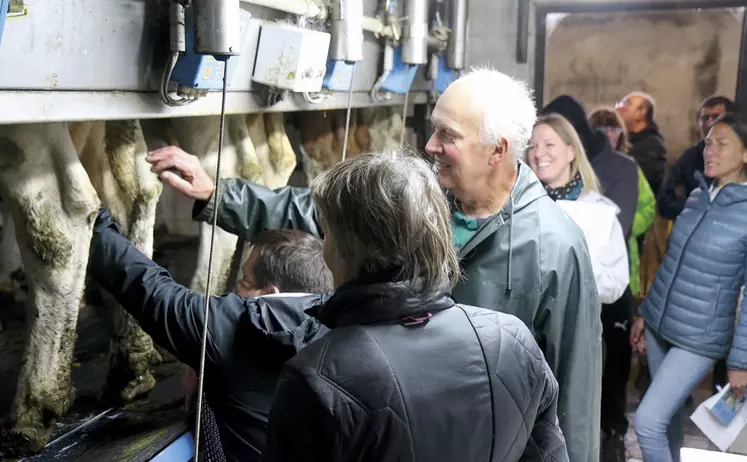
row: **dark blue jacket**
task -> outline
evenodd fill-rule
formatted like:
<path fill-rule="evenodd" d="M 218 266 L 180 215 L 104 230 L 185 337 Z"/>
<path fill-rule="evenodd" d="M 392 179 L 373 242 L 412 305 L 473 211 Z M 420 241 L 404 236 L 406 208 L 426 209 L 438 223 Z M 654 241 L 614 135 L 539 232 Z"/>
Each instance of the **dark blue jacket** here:
<path fill-rule="evenodd" d="M 703 154 L 705 146 L 705 141 L 701 140 L 696 144 L 686 149 L 666 176 L 660 192 L 656 192 L 659 196 L 657 201 L 660 215 L 669 220 L 675 220 L 679 214 L 683 211 L 687 197 L 700 186 L 694 172 L 704 172 L 704 159 Z M 707 185 L 710 185 L 711 179 L 704 177 Z M 677 189 L 682 188 L 682 193 L 678 194 Z"/>
<path fill-rule="evenodd" d="M 206 355 L 204 389 L 207 400 L 216 417 L 224 452 L 228 461 L 258 461 L 265 448 L 267 427 L 272 400 L 283 364 L 309 343 L 330 331 L 315 319 L 305 314 L 304 309 L 326 300 L 330 294 L 317 294 L 298 297 L 288 295 L 243 299 L 234 294 L 211 298 Z M 108 211 L 104 209 L 99 214 L 90 248 L 88 271 L 138 322 L 144 331 L 179 360 L 194 369 L 199 370 L 202 331 L 204 324 L 204 297 L 175 282 L 167 271 L 148 258 L 120 234 Z"/>
<path fill-rule="evenodd" d="M 669 239 L 667 252 L 648 295 L 641 307 L 641 313 L 648 327 L 664 340 L 686 350 L 715 359 L 727 358 L 727 367 L 743 370 L 747 369 L 747 311 L 743 301 L 739 324 L 735 327 L 735 318 L 740 290 L 745 281 L 745 269 L 747 265 L 747 185 L 727 184 L 712 200 L 702 175 L 697 172 L 701 186 L 691 194 L 682 213 L 675 222 Z"/>

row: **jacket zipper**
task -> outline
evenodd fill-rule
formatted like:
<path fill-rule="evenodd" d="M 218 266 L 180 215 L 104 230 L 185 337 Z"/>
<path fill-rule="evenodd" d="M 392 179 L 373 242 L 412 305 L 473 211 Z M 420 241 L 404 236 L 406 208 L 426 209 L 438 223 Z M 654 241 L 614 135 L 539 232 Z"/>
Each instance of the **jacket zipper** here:
<path fill-rule="evenodd" d="M 710 210 L 712 203 L 710 196 L 710 191 L 708 191 L 708 204 L 704 212 L 683 244 L 682 251 L 678 260 L 677 260 L 675 269 L 673 276 L 667 289 L 666 295 L 664 299 L 664 305 L 662 308 L 662 313 L 657 326 L 657 331 L 660 331 L 665 315 L 668 310 L 669 302 L 669 298 L 676 278 L 680 270 L 683 257 L 688 244 L 694 234 Z"/>

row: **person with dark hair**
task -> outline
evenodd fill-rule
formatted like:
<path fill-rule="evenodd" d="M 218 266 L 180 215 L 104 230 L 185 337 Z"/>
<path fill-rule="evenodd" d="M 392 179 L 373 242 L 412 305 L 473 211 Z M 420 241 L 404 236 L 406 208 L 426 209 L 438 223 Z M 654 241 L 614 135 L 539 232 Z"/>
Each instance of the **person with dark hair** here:
<path fill-rule="evenodd" d="M 630 260 L 630 288 L 633 296 L 641 296 L 640 265 L 640 249 L 638 241 L 653 224 L 656 210 L 656 197 L 646 179 L 641 168 L 637 165 L 638 179 L 638 194 L 632 228 L 627 243 Z M 612 108 L 597 108 L 589 114 L 589 122 L 593 128 L 601 131 L 607 135 L 610 142 L 618 152 L 627 153 L 630 148 L 627 130 L 621 116 Z"/>
<path fill-rule="evenodd" d="M 305 232 L 290 229 L 264 231 L 253 238 L 251 242 L 251 250 L 242 267 L 242 277 L 238 282 L 235 290 L 238 295 L 244 298 L 255 297 L 272 293 L 289 292 L 312 293 L 328 291 L 332 286 L 331 273 L 324 267 L 320 268 L 319 264 L 323 259 L 323 250 L 321 240 Z"/>
<path fill-rule="evenodd" d="M 211 297 L 205 364 L 203 423 L 201 430 L 202 449 L 211 451 L 209 460 L 224 460 L 220 455 L 213 457 L 222 451 L 227 461 L 259 461 L 266 444 L 266 429 L 272 400 L 283 364 L 307 344 L 327 333 L 327 328 L 304 313 L 304 309 L 327 299 L 332 288 L 332 273 L 325 263 L 322 240 L 301 231 L 275 230 L 258 234 L 253 242 L 253 248 L 243 267 L 243 277 L 234 294 Z M 89 274 L 127 310 L 156 343 L 187 365 L 185 398 L 190 402 L 196 389 L 194 370 L 199 368 L 204 317 L 205 297 L 175 282 L 169 273 L 144 255 L 125 238 L 107 210 L 102 208 L 95 224 L 89 259 Z M 303 294 L 282 294 L 282 292 L 299 292 Z"/>
<path fill-rule="evenodd" d="M 321 240 L 307 233 L 297 230 L 284 229 L 263 231 L 252 240 L 250 252 L 242 266 L 241 277 L 235 288 L 235 293 L 243 298 L 248 298 L 279 293 L 317 293 L 332 290 L 332 275 L 328 268 L 319 265 L 323 260 L 323 250 Z M 197 377 L 194 369 L 187 365 L 182 378 L 182 386 L 187 407 L 191 408 L 197 389 Z"/>
<path fill-rule="evenodd" d="M 628 130 L 631 146 L 629 153 L 637 162 L 645 174 L 646 178 L 655 194 L 659 194 L 667 168 L 667 153 L 663 137 L 660 132 L 655 119 L 655 104 L 652 96 L 642 92 L 632 92 L 620 100 L 616 105 L 616 109 L 622 117 Z"/>
<path fill-rule="evenodd" d="M 665 256 L 649 292 L 640 309 L 642 317 L 636 321 L 631 329 L 630 340 L 634 350 L 646 353 L 652 377 L 652 381 L 637 410 L 634 425 L 644 460 L 662 462 L 678 460 L 683 441 L 683 403 L 720 358 L 727 360 L 729 385 L 740 396 L 747 385 L 747 311 L 747 303 L 741 302 L 741 314 L 737 322 L 738 303 L 747 268 L 747 117 L 726 112 L 713 123 L 705 138 L 704 171 L 695 173 L 700 185 L 687 199 L 684 210 L 674 224 Z M 704 175 L 713 179 L 710 186 L 705 182 Z"/>
<path fill-rule="evenodd" d="M 695 176 L 696 171 L 704 172 L 703 152 L 705 148 L 705 138 L 714 121 L 726 112 L 737 113 L 739 108 L 733 101 L 724 96 L 715 95 L 704 99 L 700 105 L 696 115 L 697 123 L 701 139 L 694 145 L 686 149 L 681 155 L 673 167 L 669 170 L 661 191 L 657 191 L 658 196 L 658 209 L 662 217 L 674 221 L 684 208 L 685 202 L 693 190 L 699 186 L 698 181 Z M 706 177 L 705 181 L 709 185 L 711 180 Z"/>
<path fill-rule="evenodd" d="M 739 108 L 731 99 L 720 95 L 714 95 L 702 100 L 696 115 L 697 123 L 701 138 L 696 144 L 686 149 L 681 155 L 675 164 L 668 172 L 658 198 L 658 210 L 662 217 L 674 221 L 684 209 L 686 199 L 699 184 L 694 172 L 704 172 L 704 160 L 703 153 L 706 145 L 705 138 L 715 120 L 725 113 L 738 113 Z M 712 392 L 717 392 L 718 388 L 728 382 L 726 366 L 724 360 L 719 360 L 714 367 L 712 382 Z M 705 184 L 710 185 L 712 179 L 704 177 Z"/>

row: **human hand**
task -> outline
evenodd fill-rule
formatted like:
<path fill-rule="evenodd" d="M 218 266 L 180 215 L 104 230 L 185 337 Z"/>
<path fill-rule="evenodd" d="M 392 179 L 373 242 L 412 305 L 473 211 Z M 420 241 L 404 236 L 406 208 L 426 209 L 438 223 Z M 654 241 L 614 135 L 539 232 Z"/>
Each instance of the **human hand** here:
<path fill-rule="evenodd" d="M 644 332 L 645 328 L 645 322 L 643 318 L 639 317 L 633 323 L 631 327 L 630 334 L 630 341 L 632 349 L 634 353 L 645 354 L 646 350 L 646 345 Z"/>
<path fill-rule="evenodd" d="M 192 368 L 188 366 L 184 368 L 181 379 L 181 385 L 185 400 L 185 409 L 188 411 L 192 409 L 194 405 L 198 389 L 198 379 L 196 373 Z"/>
<path fill-rule="evenodd" d="M 734 392 L 740 398 L 744 396 L 744 388 L 747 387 L 747 370 L 736 370 L 728 369 L 728 377 L 731 388 Z"/>
<path fill-rule="evenodd" d="M 175 146 L 169 146 L 149 152 L 146 160 L 153 165 L 151 170 L 156 173 L 163 182 L 169 185 L 188 198 L 205 201 L 209 200 L 215 189 L 214 183 L 202 165 L 198 157 L 190 154 Z"/>

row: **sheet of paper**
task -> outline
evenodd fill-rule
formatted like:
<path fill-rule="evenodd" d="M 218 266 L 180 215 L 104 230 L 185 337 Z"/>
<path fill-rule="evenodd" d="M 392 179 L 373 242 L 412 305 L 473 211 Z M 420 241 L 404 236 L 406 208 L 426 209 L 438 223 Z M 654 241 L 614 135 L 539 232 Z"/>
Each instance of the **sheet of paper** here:
<path fill-rule="evenodd" d="M 747 405 L 743 405 L 738 412 L 729 425 L 725 426 L 721 425 L 710 412 L 709 409 L 720 397 L 730 389 L 730 385 L 726 385 L 721 391 L 700 404 L 690 417 L 691 419 L 711 442 L 724 452 L 729 449 L 740 433 L 747 422 Z"/>
<path fill-rule="evenodd" d="M 738 455 L 692 448 L 682 448 L 680 452 L 680 462 L 743 462 L 747 461 L 747 456 Z"/>

